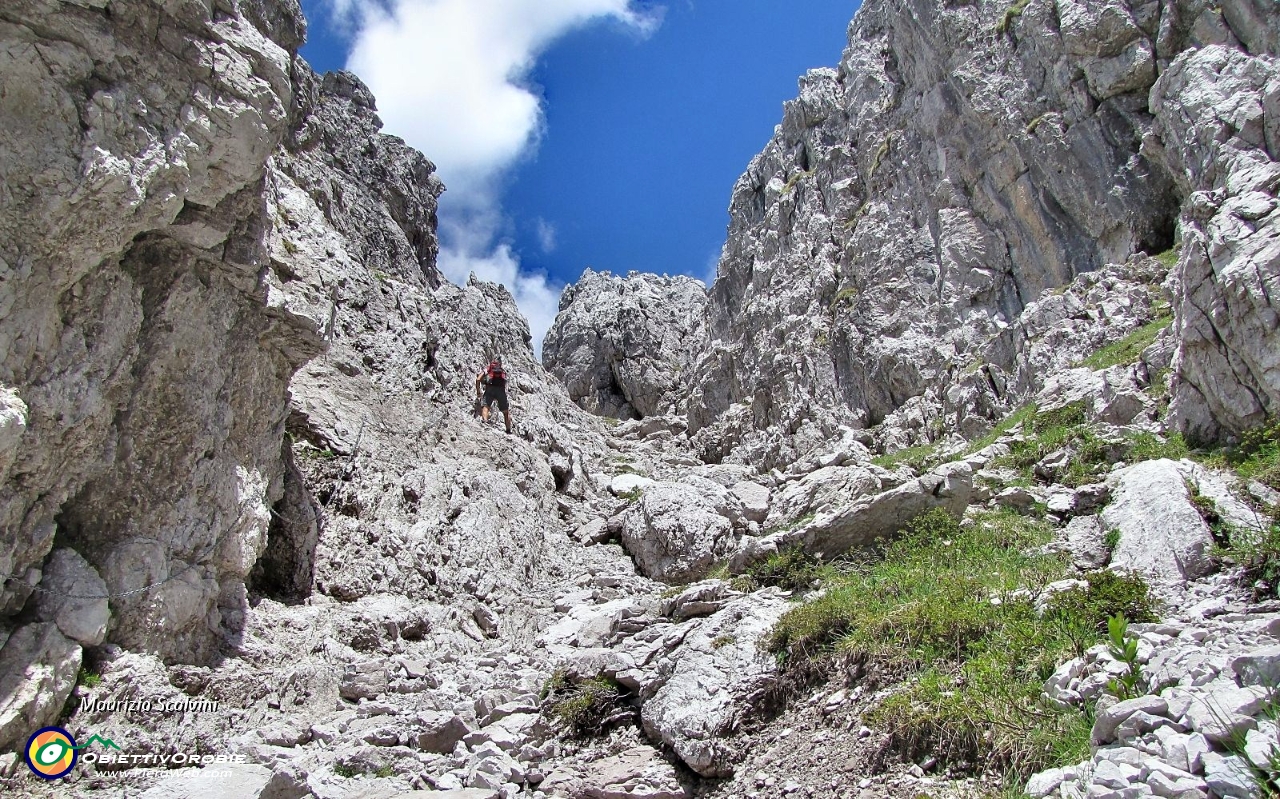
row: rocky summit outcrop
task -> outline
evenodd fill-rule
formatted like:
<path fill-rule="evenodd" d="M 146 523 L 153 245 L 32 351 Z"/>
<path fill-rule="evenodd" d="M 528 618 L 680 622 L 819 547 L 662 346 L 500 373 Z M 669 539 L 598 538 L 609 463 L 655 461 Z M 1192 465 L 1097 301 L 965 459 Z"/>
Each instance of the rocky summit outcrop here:
<path fill-rule="evenodd" d="M 1087 2 L 952 3 L 883 1 L 866 3 L 849 30 L 849 44 L 838 67 L 807 73 L 773 138 L 733 188 L 727 245 L 706 305 L 706 335 L 685 367 L 689 433 L 706 459 L 731 458 L 770 467 L 794 460 L 848 428 L 874 430 L 878 448 L 890 450 L 934 440 L 949 430 L 971 437 L 1040 388 L 1056 349 L 1023 316 L 1081 277 L 1110 273 L 1090 300 L 1068 311 L 1144 325 L 1173 306 L 1174 417 L 1178 428 L 1203 441 L 1239 432 L 1275 412 L 1277 317 L 1272 301 L 1280 269 L 1273 251 L 1275 102 L 1274 4 L 1239 1 Z M 1161 293 L 1135 255 L 1176 249 L 1179 259 Z M 564 324 L 590 328 L 590 304 L 578 309 L 573 287 L 565 293 Z M 1116 264 L 1127 264 L 1142 291 L 1114 290 Z M 593 357 L 583 353 L 565 380 L 580 382 Z M 656 363 L 656 347 L 641 356 Z"/>
<path fill-rule="evenodd" d="M 622 278 L 586 269 L 577 283 L 565 289 L 560 300 L 560 315 L 542 343 L 543 362 L 551 373 L 563 381 L 572 398 L 584 409 L 605 416 L 624 419 L 656 415 L 672 411 L 681 394 L 680 387 L 690 379 L 683 371 L 695 360 L 706 339 L 705 324 L 706 289 L 699 281 L 683 276 L 669 277 L 637 272 Z"/>

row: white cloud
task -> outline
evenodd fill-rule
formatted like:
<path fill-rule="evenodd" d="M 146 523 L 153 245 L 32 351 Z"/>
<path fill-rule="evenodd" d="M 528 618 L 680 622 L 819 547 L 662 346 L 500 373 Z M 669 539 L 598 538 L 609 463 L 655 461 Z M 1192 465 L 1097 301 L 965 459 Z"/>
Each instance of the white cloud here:
<path fill-rule="evenodd" d="M 530 322 L 537 348 L 555 313 L 558 297 L 543 277 L 521 273 L 518 255 L 497 238 L 505 223 L 497 200 L 499 183 L 505 172 L 536 147 L 544 122 L 540 98 L 527 82 L 537 57 L 559 37 L 594 20 L 613 19 L 638 35 L 647 35 L 660 23 L 661 13 L 641 13 L 630 0 L 329 0 L 335 16 L 356 21 L 348 65 L 374 92 L 386 132 L 400 136 L 435 162 L 448 190 L 441 203 L 442 270 L 454 280 L 464 280 L 471 270 L 484 279 L 499 280 L 510 288 Z M 554 246 L 554 228 L 541 229 L 538 234 L 546 252 Z"/>
<path fill-rule="evenodd" d="M 723 247 L 716 247 L 709 255 L 704 267 L 704 273 L 700 278 L 705 285 L 709 287 L 714 283 L 717 277 L 719 264 L 722 257 L 723 251 Z"/>
<path fill-rule="evenodd" d="M 555 250 L 557 242 L 556 238 L 557 232 L 555 225 L 542 218 L 538 218 L 535 223 L 536 233 L 541 247 L 544 253 L 549 254 Z"/>

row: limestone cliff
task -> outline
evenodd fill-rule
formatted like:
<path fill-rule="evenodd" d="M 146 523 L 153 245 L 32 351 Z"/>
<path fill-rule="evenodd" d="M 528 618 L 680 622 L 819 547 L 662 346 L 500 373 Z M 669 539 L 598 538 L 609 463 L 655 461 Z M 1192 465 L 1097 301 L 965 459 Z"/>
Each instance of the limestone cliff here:
<path fill-rule="evenodd" d="M 1180 246 L 1181 258 L 1167 289 L 1172 300 L 1177 344 L 1174 419 L 1179 427 L 1204 439 L 1242 430 L 1277 409 L 1275 282 L 1280 269 L 1270 232 L 1275 109 L 1274 3 L 1037 0 L 1014 4 L 885 0 L 866 3 L 851 26 L 840 66 L 808 73 L 771 141 L 733 188 L 727 246 L 707 303 L 705 353 L 687 366 L 689 433 L 707 458 L 734 457 L 769 466 L 784 464 L 850 428 L 875 430 L 877 447 L 892 449 L 964 430 L 971 437 L 1039 388 L 1045 372 L 1028 366 L 1028 337 L 1014 331 L 1026 307 L 1081 274 Z M 1148 309 L 1118 321 L 1118 335 L 1158 315 Z M 572 383 L 587 367 L 557 367 Z M 570 303 L 565 320 L 581 315 Z"/>
<path fill-rule="evenodd" d="M 324 319 L 289 301 L 282 275 L 267 258 L 266 160 L 288 132 L 294 98 L 293 53 L 306 31 L 299 7 L 291 2 L 220 3 L 216 12 L 203 2 L 52 2 L 20 0 L 0 8 L 4 92 L 0 99 L 0 156 L 6 184 L 0 223 L 3 317 L 0 321 L 0 380 L 6 385 L 0 572 L 9 575 L 1 595 L 6 618 L 19 611 L 41 581 L 42 563 L 53 548 L 77 550 L 115 595 L 109 640 L 179 659 L 204 658 L 215 646 L 223 612 L 236 612 L 244 603 L 244 580 L 264 546 L 269 504 L 281 492 L 280 442 L 288 400 L 287 385 L 296 367 L 321 350 Z M 154 583 L 164 583 L 143 594 L 126 593 Z"/>

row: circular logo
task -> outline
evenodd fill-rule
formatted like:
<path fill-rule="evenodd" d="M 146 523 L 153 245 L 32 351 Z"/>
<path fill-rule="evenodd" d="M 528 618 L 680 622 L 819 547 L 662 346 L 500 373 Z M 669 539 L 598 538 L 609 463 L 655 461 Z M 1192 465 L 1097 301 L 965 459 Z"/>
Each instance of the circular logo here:
<path fill-rule="evenodd" d="M 32 772 L 47 780 L 54 780 L 62 777 L 72 770 L 78 758 L 78 753 L 75 749 L 75 741 L 67 731 L 58 727 L 44 727 L 30 736 L 25 752 L 25 759 Z"/>

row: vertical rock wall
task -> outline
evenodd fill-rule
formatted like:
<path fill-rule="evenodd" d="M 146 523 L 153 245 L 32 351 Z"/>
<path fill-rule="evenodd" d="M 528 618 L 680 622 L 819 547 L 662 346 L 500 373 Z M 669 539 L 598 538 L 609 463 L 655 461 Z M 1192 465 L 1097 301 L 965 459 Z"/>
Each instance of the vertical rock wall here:
<path fill-rule="evenodd" d="M 728 242 L 707 302 L 705 350 L 687 366 L 689 431 L 704 457 L 744 459 L 765 466 L 783 465 L 852 428 L 874 428 L 877 446 L 896 449 L 960 430 L 970 438 L 1039 389 L 1042 372 L 1027 354 L 1039 346 L 1019 316 L 1081 274 L 1132 261 L 1138 282 L 1150 283 L 1150 263 L 1134 259 L 1181 245 L 1179 262 L 1162 293 L 1152 285 L 1147 298 L 1120 297 L 1078 310 L 1089 315 L 1135 310 L 1139 325 L 1168 299 L 1175 315 L 1174 423 L 1200 439 L 1231 435 L 1276 412 L 1279 388 L 1275 233 L 1276 44 L 1280 7 L 1260 0 L 1032 0 L 1028 3 L 871 0 L 856 14 L 840 66 L 807 73 L 773 137 L 733 188 Z M 592 313 L 572 306 L 575 287 L 550 340 Z M 570 383 L 592 379 L 580 368 L 564 371 Z M 652 364 L 665 357 L 652 348 L 639 357 Z"/>
<path fill-rule="evenodd" d="M 79 551 L 115 595 L 161 582 L 152 590 L 112 599 L 109 640 L 181 660 L 206 658 L 217 646 L 225 612 L 234 614 L 243 603 L 244 579 L 263 548 L 271 500 L 281 492 L 280 446 L 292 372 L 320 349 L 323 318 L 287 298 L 280 271 L 265 258 L 265 239 L 274 222 L 266 215 L 264 165 L 290 128 L 295 50 L 305 31 L 300 9 L 293 0 L 132 2 L 17 0 L 0 7 L 0 170 L 5 177 L 0 203 L 0 381 L 4 386 L 0 505 L 0 573 L 8 575 L 0 600 L 6 618 L 26 605 L 53 546 Z"/>

